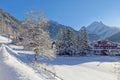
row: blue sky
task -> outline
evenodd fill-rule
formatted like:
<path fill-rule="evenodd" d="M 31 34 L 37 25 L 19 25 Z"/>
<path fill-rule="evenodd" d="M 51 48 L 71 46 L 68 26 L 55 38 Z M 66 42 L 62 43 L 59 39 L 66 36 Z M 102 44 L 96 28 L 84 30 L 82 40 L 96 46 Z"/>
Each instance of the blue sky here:
<path fill-rule="evenodd" d="M 106 24 L 112 26 L 116 26 L 120 27 L 120 0 L 0 0 L 0 8 L 1 8 L 8 12 L 18 19 L 21 20 L 25 19 L 24 18 L 24 12 L 29 9 L 34 8 L 38 10 L 43 11 L 48 19 L 53 20 L 59 23 L 70 26 L 77 30 L 78 30 L 83 26 L 87 26 L 94 21 L 101 21 Z"/>

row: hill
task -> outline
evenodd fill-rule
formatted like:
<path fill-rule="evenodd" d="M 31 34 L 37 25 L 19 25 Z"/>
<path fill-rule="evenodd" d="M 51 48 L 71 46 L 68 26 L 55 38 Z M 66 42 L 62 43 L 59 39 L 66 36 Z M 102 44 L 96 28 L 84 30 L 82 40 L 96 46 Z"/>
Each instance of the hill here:
<path fill-rule="evenodd" d="M 120 43 L 120 32 L 117 33 L 105 39 L 107 39 L 111 41 Z"/>

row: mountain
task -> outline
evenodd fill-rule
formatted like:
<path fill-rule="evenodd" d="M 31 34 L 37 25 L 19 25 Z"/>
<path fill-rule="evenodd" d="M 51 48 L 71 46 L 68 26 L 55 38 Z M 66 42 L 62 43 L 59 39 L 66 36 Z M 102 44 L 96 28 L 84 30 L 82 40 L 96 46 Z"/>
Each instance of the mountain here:
<path fill-rule="evenodd" d="M 112 35 L 113 35 L 120 31 L 120 28 L 108 26 L 104 24 L 101 22 L 94 22 L 88 26 L 87 27 L 88 34 L 94 34 L 98 36 L 102 39 L 104 39 L 111 36 Z"/>
<path fill-rule="evenodd" d="M 17 34 L 19 27 L 20 29 L 19 25 L 20 27 L 21 22 L 19 21 L 8 13 L 1 9 L 0 10 L 0 33 L 13 34 L 13 32 L 16 32 Z"/>
<path fill-rule="evenodd" d="M 66 27 L 71 29 L 76 32 L 78 31 L 76 31 L 72 28 L 71 27 L 60 24 L 54 21 L 50 21 L 52 20 L 48 21 L 48 25 L 49 23 L 48 27 L 47 25 L 45 29 L 48 30 L 52 39 L 56 39 L 57 38 L 57 34 L 58 34 L 61 28 Z"/>
<path fill-rule="evenodd" d="M 107 40 L 111 41 L 120 43 L 120 32 L 119 32 L 105 39 L 109 39 Z"/>
<path fill-rule="evenodd" d="M 99 40 L 100 38 L 98 35 L 94 34 L 88 34 L 89 41 L 92 42 Z"/>
<path fill-rule="evenodd" d="M 98 21 L 94 22 L 88 26 L 87 25 L 87 30 L 89 38 L 89 39 L 91 42 L 95 41 L 99 39 L 105 39 L 119 32 L 120 32 L 120 29 L 115 27 L 111 27 L 106 25 L 101 22 L 96 22 Z M 9 34 L 20 33 L 21 26 L 24 22 L 24 21 L 22 22 L 18 20 L 14 17 L 12 16 L 8 13 L 1 9 L 0 10 L 0 34 L 4 34 L 2 33 Z M 77 31 L 72 28 L 71 27 L 60 24 L 54 21 L 49 20 L 48 22 L 49 26 L 48 24 L 45 28 L 49 33 L 52 39 L 56 39 L 57 38 L 57 34 L 58 34 L 61 28 L 66 27 L 71 29 L 77 33 L 79 33 L 79 31 Z"/>
<path fill-rule="evenodd" d="M 21 27 L 25 27 L 23 29 L 26 27 L 21 24 L 24 24 L 24 21 L 22 21 L 22 22 L 18 20 L 7 12 L 3 11 L 5 10 L 0 9 L 0 34 L 4 34 L 2 33 L 9 34 L 13 34 L 15 31 L 15 33 L 19 33 L 21 28 Z M 57 23 L 57 22 L 49 20 L 48 23 L 50 25 L 48 25 L 44 28 L 49 31 L 47 32 L 49 32 L 52 39 L 56 39 L 57 38 L 57 34 L 58 34 L 60 29 L 64 27 L 67 27 L 72 29 L 73 28 L 60 24 Z"/>

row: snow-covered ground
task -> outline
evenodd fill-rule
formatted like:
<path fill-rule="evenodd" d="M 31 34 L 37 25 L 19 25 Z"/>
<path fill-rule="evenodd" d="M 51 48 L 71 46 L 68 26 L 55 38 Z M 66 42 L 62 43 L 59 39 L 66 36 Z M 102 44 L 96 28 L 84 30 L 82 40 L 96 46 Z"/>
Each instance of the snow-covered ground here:
<path fill-rule="evenodd" d="M 33 52 L 28 51 L 24 51 L 22 46 L 18 46 L 7 44 L 1 44 L 0 49 L 0 80 L 117 80 L 117 75 L 115 72 L 115 64 L 117 64 L 117 58 L 119 57 L 102 56 L 76 57 L 56 57 L 55 59 L 49 60 L 41 58 L 40 60 L 40 64 L 38 65 L 33 65 Z M 3 40 L 3 37 L 0 37 L 0 42 L 9 43 L 9 41 L 7 41 Z"/>
<path fill-rule="evenodd" d="M 49 64 L 49 68 L 48 66 L 45 67 L 49 70 L 54 72 L 58 76 L 64 80 L 117 80 L 117 76 L 115 72 L 115 64 L 117 64 L 117 62 L 114 62 L 114 57 L 110 57 L 106 56 L 99 57 L 93 56 L 95 57 L 60 57 L 55 60 L 51 61 L 43 61 Z M 44 63 L 43 67 L 45 65 Z"/>
<path fill-rule="evenodd" d="M 0 36 L 0 43 L 11 43 L 12 41 L 13 40 L 6 38 L 8 37 Z"/>
<path fill-rule="evenodd" d="M 17 55 L 16 53 L 9 49 L 9 47 L 5 45 L 2 45 L 1 47 L 0 54 L 1 52 L 0 57 L 0 63 L 3 65 L 0 65 L 0 69 L 2 70 L 0 73 L 0 80 L 19 80 L 17 79 L 22 80 L 42 80 L 40 76 L 41 75 L 37 73 L 31 68 L 24 63 L 22 62 L 14 56 L 14 54 Z"/>

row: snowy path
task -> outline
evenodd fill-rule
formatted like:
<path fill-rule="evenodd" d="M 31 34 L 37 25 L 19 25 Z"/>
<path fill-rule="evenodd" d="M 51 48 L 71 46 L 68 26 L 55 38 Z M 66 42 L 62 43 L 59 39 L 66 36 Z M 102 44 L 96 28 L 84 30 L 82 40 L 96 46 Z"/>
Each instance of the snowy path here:
<path fill-rule="evenodd" d="M 0 80 L 43 80 L 40 74 L 37 73 L 31 68 L 24 63 L 23 63 L 17 59 L 9 52 L 8 51 L 6 45 L 2 45 L 1 47 L 0 54 Z"/>

